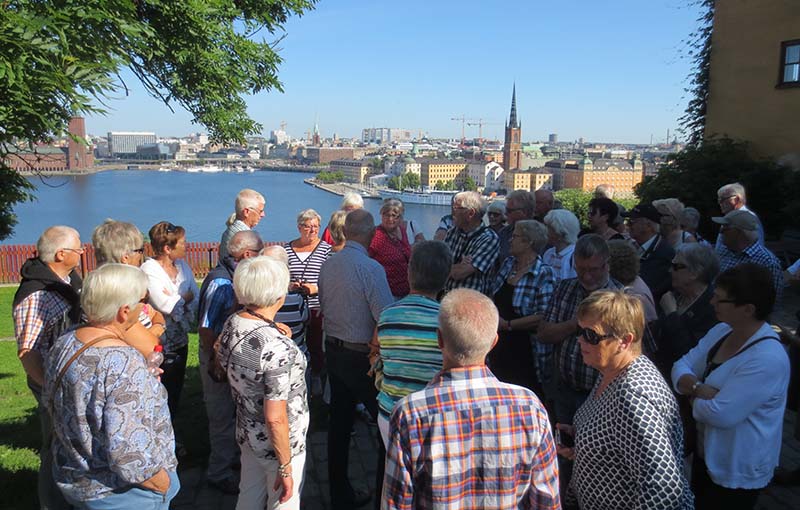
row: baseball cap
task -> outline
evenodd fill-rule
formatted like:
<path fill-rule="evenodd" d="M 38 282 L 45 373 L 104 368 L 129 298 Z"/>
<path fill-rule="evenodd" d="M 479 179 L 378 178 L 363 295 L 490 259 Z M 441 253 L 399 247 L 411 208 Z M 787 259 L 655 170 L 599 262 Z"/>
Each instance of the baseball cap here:
<path fill-rule="evenodd" d="M 728 225 L 734 228 L 747 231 L 754 231 L 758 229 L 758 222 L 756 216 L 745 210 L 738 209 L 728 212 L 724 217 L 713 217 L 711 221 L 723 225 Z"/>
<path fill-rule="evenodd" d="M 641 203 L 633 207 L 630 211 L 620 213 L 622 217 L 634 219 L 637 218 L 646 218 L 656 223 L 660 223 L 662 214 L 652 205 L 647 203 Z"/>

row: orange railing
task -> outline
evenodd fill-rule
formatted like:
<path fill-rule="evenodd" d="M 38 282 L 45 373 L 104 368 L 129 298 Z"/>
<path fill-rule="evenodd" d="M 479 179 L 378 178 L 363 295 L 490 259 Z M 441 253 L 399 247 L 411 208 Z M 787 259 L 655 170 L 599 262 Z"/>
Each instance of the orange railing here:
<path fill-rule="evenodd" d="M 0 245 L 0 284 L 20 283 L 20 270 L 25 261 L 29 258 L 36 256 L 36 245 Z M 187 242 L 185 259 L 193 271 L 196 278 L 200 279 L 205 277 L 211 269 L 216 266 L 218 259 L 218 242 Z M 83 245 L 85 250 L 81 257 L 80 271 L 84 276 L 96 267 L 96 262 L 93 245 L 89 243 Z M 150 243 L 145 243 L 145 256 L 152 256 L 153 252 Z M 272 242 L 267 244 L 280 244 Z"/>

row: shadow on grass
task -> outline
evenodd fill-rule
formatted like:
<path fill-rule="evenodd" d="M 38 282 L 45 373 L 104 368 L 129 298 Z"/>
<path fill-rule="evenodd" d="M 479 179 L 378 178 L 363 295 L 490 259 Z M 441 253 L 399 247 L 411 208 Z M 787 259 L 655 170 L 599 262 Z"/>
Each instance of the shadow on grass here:
<path fill-rule="evenodd" d="M 16 376 L 16 374 L 10 373 L 0 373 L 0 380 L 3 379 L 14 377 Z"/>
<path fill-rule="evenodd" d="M 38 470 L 27 469 L 18 471 L 9 471 L 5 469 L 0 469 L 0 491 L 1 497 L 0 508 L 5 509 L 33 509 L 38 508 L 37 483 Z"/>
<path fill-rule="evenodd" d="M 0 423 L 0 444 L 12 449 L 27 448 L 38 451 L 41 444 L 41 428 L 38 413 L 36 407 L 31 407 L 25 411 L 25 420 L 7 420 Z"/>
<path fill-rule="evenodd" d="M 209 453 L 208 430 L 208 425 L 205 405 L 203 399 L 202 386 L 199 373 L 199 366 L 187 366 L 184 386 L 178 410 L 178 415 L 174 423 L 178 440 L 183 443 L 188 453 L 185 457 L 180 458 L 178 469 L 182 470 L 187 468 L 206 465 Z"/>
<path fill-rule="evenodd" d="M 24 420 L 6 421 L 0 423 L 0 445 L 7 449 L 5 454 L 4 467 L 0 469 L 0 491 L 2 502 L 0 508 L 15 509 L 29 509 L 38 507 L 37 487 L 38 463 L 38 454 L 41 442 L 40 422 L 36 407 L 32 407 L 26 410 Z M 35 457 L 35 466 L 31 466 L 31 454 Z"/>

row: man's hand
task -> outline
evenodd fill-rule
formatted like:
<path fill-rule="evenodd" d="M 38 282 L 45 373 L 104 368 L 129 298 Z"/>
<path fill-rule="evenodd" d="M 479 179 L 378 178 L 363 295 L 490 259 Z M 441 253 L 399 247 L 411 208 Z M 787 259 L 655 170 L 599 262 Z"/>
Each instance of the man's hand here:
<path fill-rule="evenodd" d="M 166 471 L 162 468 L 153 476 L 139 484 L 142 487 L 165 495 L 170 486 L 170 481 L 169 476 Z"/>

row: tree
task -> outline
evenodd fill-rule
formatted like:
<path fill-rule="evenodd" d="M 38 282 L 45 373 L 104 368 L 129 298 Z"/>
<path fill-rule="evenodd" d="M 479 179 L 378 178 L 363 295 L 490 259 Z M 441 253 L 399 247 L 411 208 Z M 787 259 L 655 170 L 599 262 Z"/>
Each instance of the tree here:
<path fill-rule="evenodd" d="M 711 221 L 711 217 L 721 215 L 716 192 L 722 185 L 734 182 L 741 182 L 746 188 L 748 206 L 758 213 L 768 236 L 776 237 L 800 215 L 800 196 L 796 193 L 800 188 L 800 173 L 778 165 L 772 161 L 757 159 L 750 155 L 747 143 L 726 138 L 712 138 L 697 146 L 689 146 L 681 152 L 670 155 L 656 176 L 647 176 L 636 188 L 636 194 L 643 201 L 649 202 L 655 199 L 673 197 L 682 201 L 685 205 L 697 208 L 701 215 L 700 233 L 707 238 L 713 238 L 718 229 Z"/>
<path fill-rule="evenodd" d="M 402 177 L 400 176 L 394 176 L 389 179 L 388 183 L 388 187 L 395 190 L 403 190 L 401 181 Z"/>
<path fill-rule="evenodd" d="M 469 176 L 467 176 L 464 181 L 463 188 L 464 190 L 469 191 L 476 191 L 477 189 L 477 185 L 473 179 Z"/>
<path fill-rule="evenodd" d="M 688 57 L 692 58 L 695 68 L 690 76 L 691 86 L 684 90 L 692 96 L 683 115 L 680 119 L 681 129 L 687 136 L 690 145 L 698 145 L 702 143 L 704 138 L 710 77 L 710 65 L 713 23 L 716 0 L 694 0 L 701 5 L 702 12 L 698 20 L 699 28 L 689 36 L 687 43 L 689 47 Z"/>
<path fill-rule="evenodd" d="M 280 30 L 291 14 L 301 15 L 314 7 L 315 0 L 216 0 L 205 2 L 185 0 L 109 0 L 105 2 L 6 0 L 0 13 L 0 181 L 5 186 L 0 194 L 0 238 L 10 234 L 14 219 L 10 212 L 15 202 L 31 198 L 26 180 L 12 177 L 5 159 L 11 146 L 32 151 L 34 144 L 65 134 L 70 117 L 94 113 L 105 113 L 106 100 L 128 88 L 118 73 L 124 68 L 129 69 L 150 94 L 164 102 L 168 107 L 181 106 L 193 115 L 193 121 L 206 127 L 212 139 L 218 142 L 244 142 L 246 135 L 261 132 L 261 126 L 248 116 L 243 95 L 282 88 L 276 74 L 281 60 L 275 49 L 281 37 L 271 41 L 264 39 Z"/>
<path fill-rule="evenodd" d="M 563 208 L 573 213 L 578 219 L 581 225 L 588 225 L 588 203 L 593 197 L 593 193 L 579 189 L 563 189 L 554 193 L 555 198 L 561 202 Z"/>

